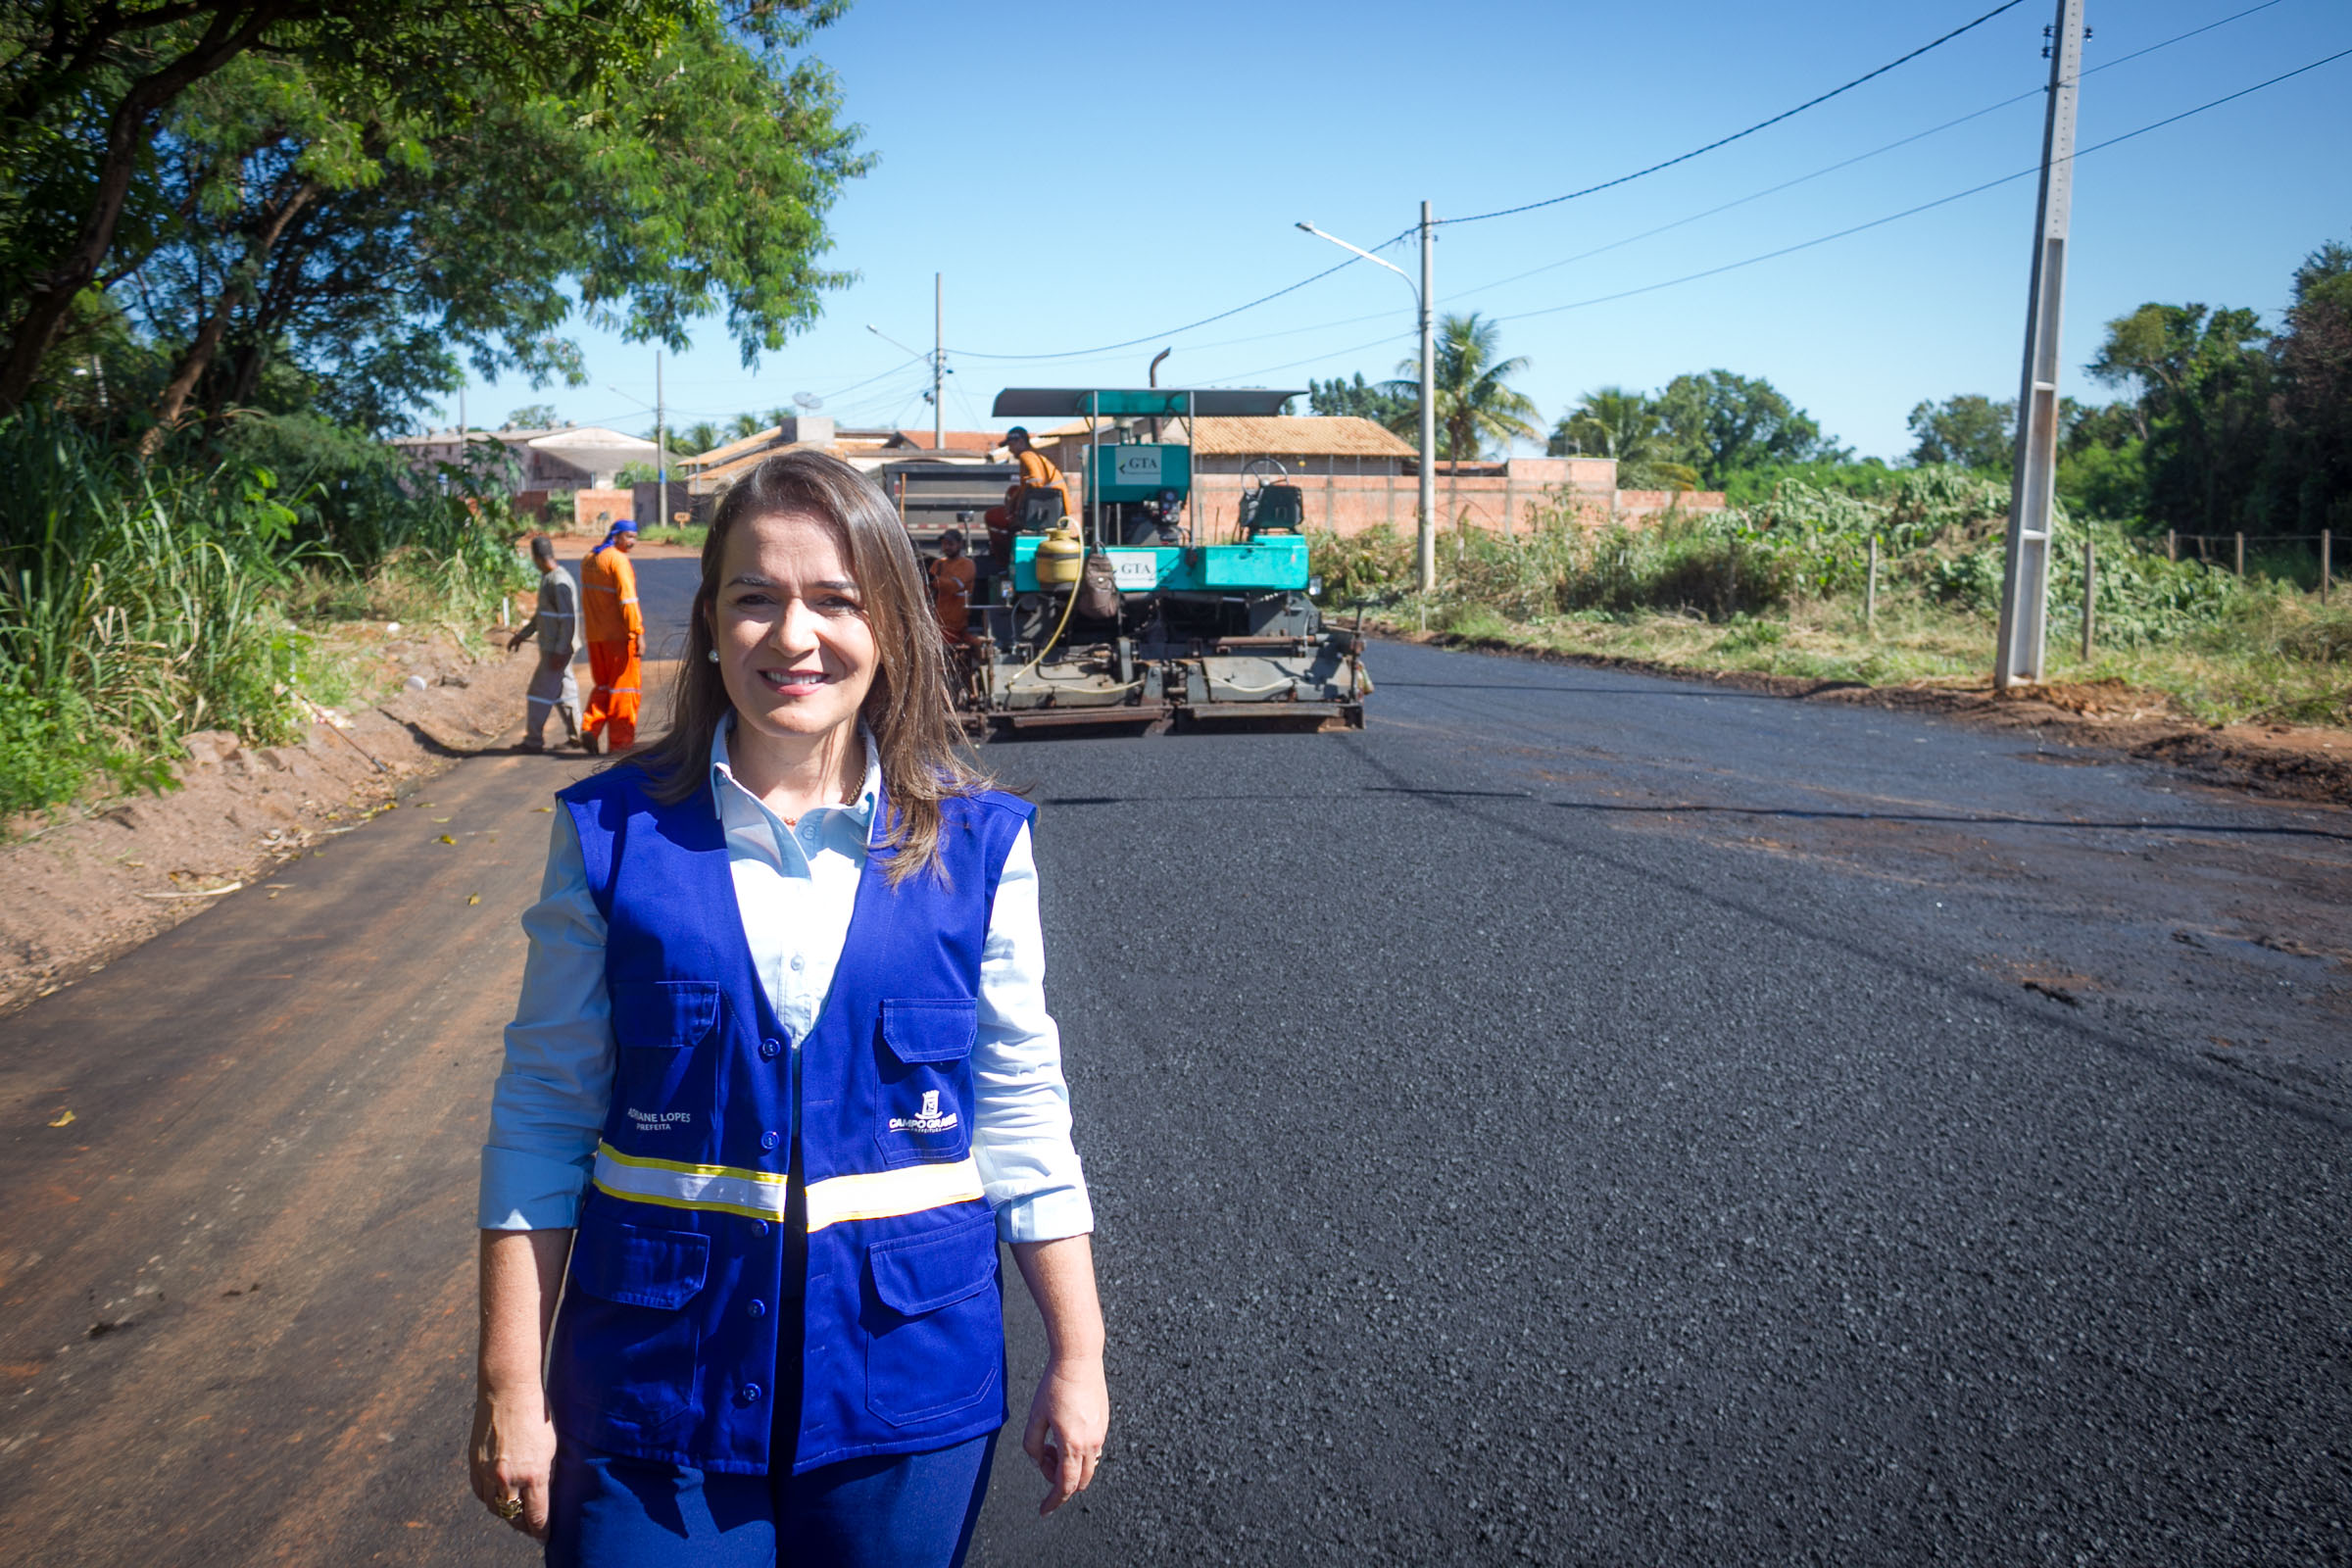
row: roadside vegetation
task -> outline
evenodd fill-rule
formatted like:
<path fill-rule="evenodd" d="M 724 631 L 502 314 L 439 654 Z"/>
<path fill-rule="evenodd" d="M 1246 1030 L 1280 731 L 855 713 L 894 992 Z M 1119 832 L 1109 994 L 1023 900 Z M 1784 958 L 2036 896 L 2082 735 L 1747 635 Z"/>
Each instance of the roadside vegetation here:
<path fill-rule="evenodd" d="M 1588 528 L 1556 508 L 1532 515 L 1533 531 L 1507 538 L 1474 528 L 1442 537 L 1440 592 L 1425 599 L 1412 593 L 1412 538 L 1389 529 L 1313 541 L 1328 606 L 1366 605 L 1388 625 L 1481 642 L 1706 670 L 1728 669 L 1874 684 L 1983 684 L 1999 606 L 2007 488 L 1941 466 L 1909 471 L 1884 495 L 1861 499 L 1787 480 L 1764 505 L 1711 514 L 1677 514 L 1642 528 Z M 2111 522 L 2064 517 L 2050 581 L 2049 669 L 2054 682 L 2120 682 L 2202 719 L 2352 724 L 2352 612 L 2341 599 L 2321 608 L 2309 558 L 2282 553 L 2251 561 L 2244 580 L 2218 566 L 2166 560 L 2161 547 Z M 2078 647 L 2083 577 L 2080 542 L 2095 543 L 2093 657 L 2085 663 Z M 1878 537 L 1881 560 L 1875 615 L 1866 616 L 1870 542 Z"/>
<path fill-rule="evenodd" d="M 504 595 L 525 582 L 503 500 L 417 484 L 374 442 L 335 441 L 333 431 L 271 431 L 239 447 L 294 437 L 309 455 L 283 473 L 235 453 L 205 466 L 142 462 L 74 424 L 33 412 L 0 423 L 0 817 L 56 807 L 89 788 L 166 787 L 183 734 L 223 728 L 260 743 L 293 739 L 318 709 L 369 694 L 355 689 L 359 622 L 445 624 L 459 641 L 470 640 Z"/>
<path fill-rule="evenodd" d="M 1720 369 L 1677 377 L 1654 395 L 1612 385 L 1586 394 L 1552 425 L 1547 451 L 1616 457 L 1623 488 L 1723 492 L 1728 511 L 1668 513 L 1638 526 L 1599 526 L 1562 494 L 1530 508 L 1511 537 L 1456 526 L 1441 534 L 1438 592 L 1415 594 L 1411 536 L 1387 529 L 1313 542 L 1327 607 L 1361 606 L 1398 629 L 1699 670 L 1729 669 L 1875 684 L 1985 682 L 1999 607 L 2015 405 L 1973 394 L 1918 404 L 1908 417 L 1915 444 L 1900 464 L 1854 458 L 1767 381 Z M 2274 332 L 2251 311 L 2151 303 L 2109 323 L 2088 371 L 2123 395 L 2105 406 L 2065 405 L 2048 623 L 2048 670 L 2054 683 L 2114 683 L 2113 707 L 2169 707 L 2202 719 L 2352 725 L 2352 612 L 2340 594 L 2352 532 L 2352 246 L 2326 244 L 2295 272 L 2292 304 Z M 1367 383 L 1310 383 L 1318 411 L 1363 414 L 1403 431 L 1416 414 L 1406 382 Z M 2081 656 L 2084 543 L 2094 546 L 2093 651 Z M 2320 602 L 2323 534 L 2332 535 L 2338 595 Z M 1875 613 L 1865 613 L 1872 540 L 1881 557 Z M 2233 569 L 2242 533 L 2246 571 Z"/>
<path fill-rule="evenodd" d="M 511 461 L 496 439 L 472 439 L 464 463 L 421 473 L 385 443 L 476 377 L 587 380 L 568 323 L 580 318 L 680 351 L 696 318 L 721 316 L 748 362 L 782 346 L 848 275 L 822 268 L 831 201 L 868 166 L 830 74 L 803 46 L 843 8 L 833 0 L 647 0 L 627 6 L 453 8 L 427 0 L 319 0 L 263 9 L 232 0 L 126 8 L 104 0 L 57 0 L 0 21 L 0 824 L 112 789 L 168 786 L 184 735 L 218 727 L 259 742 L 292 737 L 319 706 L 369 699 L 385 671 L 358 628 L 393 621 L 475 640 L 500 596 L 528 579 L 516 557 Z"/>

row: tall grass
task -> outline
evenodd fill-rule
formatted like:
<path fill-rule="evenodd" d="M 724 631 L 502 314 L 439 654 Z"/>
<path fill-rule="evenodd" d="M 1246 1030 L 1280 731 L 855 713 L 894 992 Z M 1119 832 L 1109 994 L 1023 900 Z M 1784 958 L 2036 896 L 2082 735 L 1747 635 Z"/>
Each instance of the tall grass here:
<path fill-rule="evenodd" d="M 1470 636 L 1519 637 L 1708 663 L 1879 679 L 1964 672 L 1986 661 L 2001 594 L 2007 488 L 1951 468 L 1890 471 L 1872 494 L 1786 479 L 1753 505 L 1712 514 L 1668 515 L 1637 527 L 1588 528 L 1564 495 L 1533 511 L 1529 529 L 1509 538 L 1482 530 L 1450 530 L 1440 540 L 1440 591 L 1416 605 L 1418 619 Z M 2054 649 L 2081 614 L 2084 582 L 2082 544 L 2094 544 L 2098 670 L 2171 690 L 2194 710 L 2214 714 L 2352 720 L 2352 613 L 2320 606 L 2289 577 L 2237 576 L 2194 561 L 2174 562 L 2115 524 L 2058 514 L 2048 606 Z M 1401 604 L 1412 599 L 1411 543 L 1390 529 L 1345 538 L 1317 536 L 1313 551 L 1331 602 Z M 1866 628 L 1860 615 L 1874 538 L 1880 554 L 1879 623 Z"/>
<path fill-rule="evenodd" d="M 266 466 L 229 461 L 206 468 L 140 464 L 71 425 L 30 413 L 0 422 L 0 816 L 67 801 L 96 772 L 123 785 L 162 783 L 182 735 L 201 728 L 230 729 L 256 742 L 289 739 L 301 726 L 300 690 L 313 641 L 295 617 L 318 618 L 313 592 L 319 583 L 372 585 L 397 577 L 422 579 L 455 615 L 470 616 L 520 576 L 513 554 L 459 498 L 336 483 L 318 475 L 288 493 Z M 360 540 L 335 536 L 334 522 L 362 513 L 384 519 Z M 346 541 L 364 546 L 359 560 L 335 548 Z"/>

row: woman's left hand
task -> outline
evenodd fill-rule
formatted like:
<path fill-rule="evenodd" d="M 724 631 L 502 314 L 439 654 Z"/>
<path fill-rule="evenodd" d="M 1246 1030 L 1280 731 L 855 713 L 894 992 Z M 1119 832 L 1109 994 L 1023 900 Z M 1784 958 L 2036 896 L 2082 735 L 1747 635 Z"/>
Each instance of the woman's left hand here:
<path fill-rule="evenodd" d="M 1102 1456 L 1110 1415 L 1107 1389 L 1101 1355 L 1052 1356 L 1033 1399 L 1024 1434 L 1023 1447 L 1053 1489 L 1038 1508 L 1041 1515 L 1050 1514 L 1091 1484 Z"/>

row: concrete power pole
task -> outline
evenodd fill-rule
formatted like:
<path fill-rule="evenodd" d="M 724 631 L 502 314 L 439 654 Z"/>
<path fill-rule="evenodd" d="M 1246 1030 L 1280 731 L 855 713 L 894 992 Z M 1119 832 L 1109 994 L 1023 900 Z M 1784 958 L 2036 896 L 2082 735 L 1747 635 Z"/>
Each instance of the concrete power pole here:
<path fill-rule="evenodd" d="M 944 452 L 944 274 L 935 271 L 935 347 L 932 359 L 935 454 Z"/>
<path fill-rule="evenodd" d="M 2012 506 L 2007 528 L 2003 593 L 1997 634 L 1994 688 L 2005 693 L 2014 683 L 2038 684 L 2045 670 L 2046 608 L 2059 420 L 2059 355 L 2085 0 L 2058 0 L 2049 49 L 2051 68 L 2015 450 Z"/>
<path fill-rule="evenodd" d="M 664 397 L 662 387 L 662 350 L 656 350 L 657 398 L 657 515 L 654 526 L 665 527 L 670 525 L 666 479 L 666 462 L 667 458 Z"/>
<path fill-rule="evenodd" d="M 1419 441 L 1420 450 L 1419 515 L 1416 555 L 1419 591 L 1427 595 L 1436 588 L 1435 455 L 1433 246 L 1434 228 L 1430 202 L 1421 203 L 1419 318 L 1420 379 Z"/>

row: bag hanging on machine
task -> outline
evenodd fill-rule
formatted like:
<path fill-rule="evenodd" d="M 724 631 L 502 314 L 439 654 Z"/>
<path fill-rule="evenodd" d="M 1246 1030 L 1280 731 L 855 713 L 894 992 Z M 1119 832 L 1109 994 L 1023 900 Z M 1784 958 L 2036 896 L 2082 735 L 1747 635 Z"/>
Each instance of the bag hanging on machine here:
<path fill-rule="evenodd" d="M 1077 613 L 1092 619 L 1116 620 L 1120 608 L 1120 598 L 1113 565 L 1106 553 L 1099 549 L 1089 552 L 1084 563 L 1078 592 Z"/>

